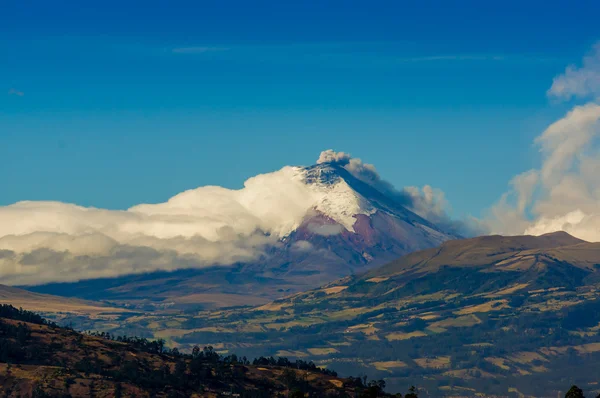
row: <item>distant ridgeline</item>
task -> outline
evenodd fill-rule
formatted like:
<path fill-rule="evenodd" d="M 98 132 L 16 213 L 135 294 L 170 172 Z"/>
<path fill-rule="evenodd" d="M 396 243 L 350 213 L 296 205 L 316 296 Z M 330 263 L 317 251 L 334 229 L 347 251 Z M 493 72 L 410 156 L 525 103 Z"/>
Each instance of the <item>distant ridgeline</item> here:
<path fill-rule="evenodd" d="M 416 252 L 363 274 L 356 274 L 321 287 L 254 307 L 235 307 L 190 312 L 162 311 L 110 313 L 100 316 L 57 318 L 66 325 L 73 321 L 79 329 L 110 331 L 111 335 L 87 336 L 46 322 L 34 314 L 10 308 L 1 309 L 9 319 L 3 321 L 3 353 L 11 362 L 38 367 L 28 384 L 38 386 L 43 366 L 55 365 L 70 371 L 68 378 L 78 380 L 67 389 L 71 395 L 85 394 L 78 378 L 86 371 L 98 380 L 144 391 L 174 389 L 185 394 L 218 391 L 275 396 L 297 390 L 319 396 L 382 394 L 383 383 L 340 377 L 316 367 L 334 369 L 344 375 L 367 375 L 371 380 L 385 379 L 387 390 L 404 392 L 410 385 L 418 385 L 421 396 L 564 396 L 567 387 L 575 384 L 592 395 L 600 393 L 597 371 L 600 367 L 600 243 L 584 242 L 563 232 L 540 236 L 490 236 L 446 242 L 437 248 Z M 111 337 L 126 334 L 156 339 L 167 335 L 171 345 L 192 355 L 165 349 L 163 340 Z M 13 371 L 12 376 L 25 380 L 25 370 Z M 64 380 L 50 372 L 47 380 Z M 209 346 L 229 355 L 219 356 Z M 52 388 L 65 392 L 55 381 Z M 262 357 L 251 364 L 246 358 Z M 21 385 L 12 379 L 10 386 Z M 107 383 L 103 390 L 115 387 Z"/>
<path fill-rule="evenodd" d="M 186 314 L 150 314 L 121 324 L 131 328 L 145 328 L 153 336 L 170 334 L 172 342 L 186 349 L 199 342 L 249 356 L 270 355 L 312 359 L 317 366 L 334 368 L 342 375 L 366 374 L 373 379 L 385 378 L 389 391 L 403 391 L 412 384 L 418 385 L 423 396 L 460 396 L 480 394 L 484 396 L 563 396 L 567 387 L 575 384 L 594 395 L 600 393 L 597 370 L 600 366 L 600 243 L 584 242 L 565 233 L 555 233 L 542 236 L 490 236 L 446 242 L 439 247 L 410 254 L 381 267 L 345 278 L 316 289 L 293 295 L 254 308 L 232 308 Z"/>
<path fill-rule="evenodd" d="M 384 392 L 386 382 L 382 380 L 367 381 L 367 377 L 338 378 L 336 372 L 318 367 L 313 363 L 300 360 L 292 362 L 286 358 L 260 357 L 251 362 L 245 357 L 239 358 L 235 355 L 221 356 L 210 347 L 195 347 L 191 354 L 182 354 L 176 349 L 165 348 L 163 340 L 152 341 L 136 337 L 116 337 L 106 333 L 79 333 L 71 329 L 61 327 L 32 312 L 6 305 L 0 305 L 0 393 L 4 397 L 80 397 L 111 396 L 116 398 L 141 396 L 156 397 L 213 397 L 224 396 L 247 397 L 351 397 L 366 398 L 389 397 L 403 398 L 403 394 L 390 395 Z M 584 398 L 583 390 L 573 384 L 564 398 Z M 411 387 L 404 398 L 418 398 L 417 388 Z"/>
<path fill-rule="evenodd" d="M 233 354 L 225 356 L 219 355 L 212 347 L 194 348 L 191 354 L 184 354 L 175 349 L 165 348 L 163 340 L 152 341 L 135 337 L 115 337 L 105 333 L 93 333 L 83 334 L 47 321 L 35 313 L 0 304 L 0 393 L 4 397 L 87 397 L 100 396 L 129 397 L 137 396 L 192 397 L 234 396 L 245 397 L 393 397 L 384 392 L 385 384 L 383 380 L 367 381 L 366 377 L 340 379 L 334 371 L 316 367 L 314 363 L 298 360 L 293 362 L 285 358 L 258 358 L 251 362 L 245 357 L 240 358 Z M 416 389 L 412 388 L 405 398 L 417 397 Z"/>

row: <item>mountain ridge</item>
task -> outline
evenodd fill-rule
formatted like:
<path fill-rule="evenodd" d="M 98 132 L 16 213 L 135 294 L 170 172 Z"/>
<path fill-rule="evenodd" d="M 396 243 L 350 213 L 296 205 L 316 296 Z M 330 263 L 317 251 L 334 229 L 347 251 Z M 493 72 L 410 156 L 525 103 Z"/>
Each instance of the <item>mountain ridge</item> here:
<path fill-rule="evenodd" d="M 470 264 L 474 266 L 482 265 L 489 261 L 497 255 L 502 258 L 512 253 L 532 251 L 539 249 L 552 249 L 560 247 L 574 246 L 580 244 L 595 245 L 574 237 L 564 232 L 556 232 L 539 236 L 526 235 L 522 236 L 512 236 L 490 235 L 461 240 L 452 240 L 442 243 L 440 247 L 409 254 L 380 268 L 367 272 L 367 275 L 384 274 L 391 272 L 394 268 L 411 265 L 417 265 L 424 261 L 433 266 L 448 265 L 458 265 L 462 266 L 469 265 L 470 258 L 465 258 L 464 253 L 477 256 L 479 263 Z"/>
<path fill-rule="evenodd" d="M 381 182 L 366 182 L 336 163 L 325 162 L 314 166 L 293 168 L 283 173 L 283 177 L 307 185 L 306 189 L 315 204 L 290 231 L 291 223 L 280 230 L 281 239 L 267 248 L 264 254 L 254 261 L 240 261 L 228 266 L 217 266 L 167 272 L 158 271 L 144 275 L 131 275 L 104 279 L 108 289 L 91 279 L 78 282 L 48 283 L 36 286 L 20 286 L 32 291 L 98 300 L 108 300 L 135 308 L 147 308 L 150 301 L 169 303 L 182 307 L 220 306 L 264 303 L 283 295 L 316 287 L 344 276 L 360 272 L 412 251 L 435 246 L 446 240 L 459 237 L 451 232 L 447 232 L 406 208 L 402 194 L 386 186 L 378 187 Z M 169 201 L 171 206 L 178 206 L 195 198 L 196 192 L 186 192 Z M 153 207 L 144 205 L 138 211 L 154 212 Z M 198 300 L 195 304 L 187 298 L 195 294 Z M 258 198 L 251 197 L 244 200 L 254 203 Z M 253 187 L 258 182 L 252 181 L 247 183 Z M 224 295 L 235 300 L 223 300 Z M 250 300 L 244 300 L 243 294 Z"/>
<path fill-rule="evenodd" d="M 316 362 L 322 366 L 332 366 L 343 374 L 365 373 L 372 377 L 385 377 L 393 392 L 408 384 L 424 385 L 431 396 L 461 395 L 536 396 L 552 396 L 574 382 L 598 393 L 595 374 L 581 370 L 582 366 L 592 369 L 600 364 L 600 244 L 582 241 L 562 232 L 541 236 L 492 236 L 446 242 L 439 248 L 409 254 L 392 263 L 257 307 L 199 312 L 182 323 L 172 341 L 184 348 L 190 341 L 210 342 L 223 350 L 240 350 L 247 353 L 262 352 L 300 357 L 317 354 Z M 161 334 L 161 326 L 154 332 Z"/>
<path fill-rule="evenodd" d="M 177 397 L 200 397 L 213 398 L 227 396 L 253 398 L 294 396 L 349 397 L 392 397 L 383 391 L 384 382 L 374 380 L 367 384 L 358 378 L 339 378 L 334 371 L 318 368 L 310 361 L 289 361 L 286 357 L 277 359 L 260 357 L 253 361 L 234 355 L 221 356 L 210 347 L 196 347 L 189 355 L 165 348 L 163 340 L 152 341 L 137 337 L 116 336 L 104 333 L 80 333 L 47 321 L 35 313 L 5 305 L 0 305 L 0 391 L 4 397 L 115 397 L 130 396 Z"/>
<path fill-rule="evenodd" d="M 0 284 L 0 302 L 9 303 L 13 306 L 27 308 L 40 313 L 56 313 L 79 314 L 92 315 L 96 316 L 102 313 L 126 313 L 128 310 L 110 305 L 106 303 L 90 301 L 73 298 L 66 298 L 61 296 L 55 295 L 42 294 L 26 290 Z"/>

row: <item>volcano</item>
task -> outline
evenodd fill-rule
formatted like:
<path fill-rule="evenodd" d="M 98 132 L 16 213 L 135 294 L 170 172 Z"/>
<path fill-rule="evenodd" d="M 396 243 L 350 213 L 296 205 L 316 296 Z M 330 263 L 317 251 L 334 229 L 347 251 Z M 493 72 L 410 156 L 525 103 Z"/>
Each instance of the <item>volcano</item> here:
<path fill-rule="evenodd" d="M 447 231 L 418 215 L 406 207 L 401 193 L 393 191 L 382 192 L 378 187 L 360 179 L 341 165 L 334 163 L 323 163 L 308 167 L 296 168 L 296 174 L 318 198 L 295 229 L 281 239 L 279 245 L 273 248 L 263 262 L 248 265 L 243 269 L 265 272 L 270 276 L 276 276 L 301 274 L 315 277 L 315 283 L 333 279 L 363 270 L 386 262 L 411 252 L 437 246 L 445 241 L 462 238 L 457 234 Z"/>
<path fill-rule="evenodd" d="M 316 165 L 305 167 L 287 166 L 276 172 L 260 175 L 249 179 L 242 190 L 228 190 L 218 187 L 203 187 L 181 193 L 162 204 L 136 206 L 114 217 L 127 217 L 125 221 L 115 225 L 101 225 L 105 217 L 94 219 L 93 232 L 107 237 L 121 245 L 112 247 L 110 256 L 101 257 L 109 263 L 114 258 L 126 265 L 130 258 L 137 261 L 135 247 L 142 247 L 148 262 L 161 263 L 167 252 L 177 263 L 168 263 L 144 273 L 146 263 L 137 262 L 133 272 L 120 271 L 117 277 L 98 278 L 86 276 L 87 280 L 48 283 L 28 288 L 41 293 L 73 296 L 92 300 L 105 299 L 142 308 L 190 306 L 200 305 L 219 306 L 258 304 L 288 294 L 316 287 L 341 277 L 361 272 L 414 251 L 435 247 L 448 240 L 459 239 L 459 235 L 435 224 L 411 210 L 412 203 L 404 191 L 398 191 L 381 179 L 372 166 L 355 159 L 320 160 Z M 207 253 L 222 253 L 229 246 L 235 262 L 211 264 Z M 194 242 L 222 244 L 216 250 L 214 245 L 194 247 Z M 83 261 L 94 256 L 79 256 L 62 261 Z M 203 264 L 198 262 L 190 253 L 204 255 Z M 211 231 L 203 232 L 206 224 L 217 225 Z M 205 233 L 202 241 L 195 238 L 200 231 Z M 183 256 L 172 256 L 178 250 L 183 250 Z M 216 209 L 221 213 L 206 214 Z M 127 236 L 122 231 L 133 231 Z"/>

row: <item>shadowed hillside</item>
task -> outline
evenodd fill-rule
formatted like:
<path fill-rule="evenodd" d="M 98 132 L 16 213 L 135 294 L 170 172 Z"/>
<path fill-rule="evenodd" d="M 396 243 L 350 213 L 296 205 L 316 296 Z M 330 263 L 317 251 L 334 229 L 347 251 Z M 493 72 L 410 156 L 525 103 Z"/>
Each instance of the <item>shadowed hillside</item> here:
<path fill-rule="evenodd" d="M 203 260 L 203 254 L 213 253 L 216 247 L 201 249 L 206 240 L 183 239 L 183 246 L 192 245 L 184 254 L 177 255 L 177 245 L 172 241 L 166 246 L 170 251 L 144 246 L 139 249 L 148 257 L 130 272 L 123 272 L 119 269 L 93 276 L 85 274 L 73 279 L 57 275 L 38 284 L 33 276 L 13 275 L 28 289 L 36 292 L 98 301 L 107 300 L 132 309 L 147 311 L 154 306 L 181 309 L 211 309 L 240 305 L 260 305 L 289 294 L 307 290 L 357 272 L 362 272 L 410 252 L 436 246 L 447 240 L 461 237 L 456 232 L 434 224 L 409 209 L 410 200 L 381 182 L 378 177 L 373 180 L 361 178 L 337 162 L 331 161 L 307 167 L 286 168 L 277 184 L 249 183 L 255 190 L 248 195 L 253 206 L 262 210 L 250 219 L 266 221 L 252 229 L 252 239 L 264 243 L 243 246 L 241 254 L 224 263 L 217 259 Z M 49 264 L 45 256 L 41 267 L 66 269 L 70 267 L 73 274 L 92 267 L 88 262 L 106 264 L 107 269 L 117 263 L 129 264 L 131 247 L 120 245 L 101 255 L 74 256 L 67 252 L 49 250 L 57 264 Z M 289 202 L 280 208 L 288 221 L 279 226 L 273 205 L 286 197 L 279 191 L 281 183 L 300 189 L 300 196 L 308 201 L 304 209 L 290 213 Z M 164 206 L 178 204 L 177 211 L 196 208 L 202 191 L 190 191 L 177 196 Z M 17 267 L 31 257 L 9 250 L 10 257 Z M 231 227 L 231 239 L 245 235 Z M 101 233 L 93 238 L 116 242 Z M 206 238 L 212 242 L 215 236 L 230 230 L 225 229 Z M 236 251 L 235 241 L 224 254 Z M 226 220 L 236 220 L 237 215 L 229 215 Z M 165 262 L 162 266 L 154 268 L 149 265 Z M 197 234 L 205 223 L 193 229 Z M 293 222 L 288 220 L 290 214 L 296 214 Z M 144 228 L 140 231 L 152 234 L 151 230 Z M 267 224 L 276 230 L 270 231 Z M 29 238 L 36 238 L 33 232 Z"/>
<path fill-rule="evenodd" d="M 117 315 L 111 319 L 69 316 L 62 319 L 83 328 L 121 334 L 134 332 L 149 338 L 164 338 L 169 346 L 189 353 L 196 344 L 211 346 L 222 354 L 236 353 L 250 357 L 265 355 L 300 359 L 313 358 L 317 365 L 335 369 L 343 375 L 365 374 L 374 379 L 385 378 L 390 391 L 404 391 L 413 384 L 419 386 L 423 396 L 466 396 L 478 394 L 505 396 L 555 396 L 569 385 L 576 384 L 596 395 L 599 391 L 595 371 L 600 364 L 600 244 L 581 241 L 561 232 L 538 237 L 528 236 L 507 237 L 493 236 L 447 242 L 436 248 L 410 254 L 367 273 L 348 277 L 322 287 L 259 306 L 195 312 L 169 310 Z"/>
<path fill-rule="evenodd" d="M 105 334 L 85 335 L 56 325 L 31 312 L 20 310 L 8 305 L 0 305 L 0 393 L 5 397 L 182 397 L 207 397 L 228 396 L 251 397 L 307 396 L 316 397 L 387 397 L 382 388 L 386 385 L 381 381 L 366 382 L 358 378 L 340 379 L 333 371 L 317 368 L 312 362 L 302 361 L 291 362 L 285 358 L 258 358 L 251 363 L 246 358 L 233 355 L 221 356 L 209 346 L 201 350 L 196 346 L 190 355 L 165 348 L 163 340 L 151 341 L 139 338 L 116 337 Z"/>
<path fill-rule="evenodd" d="M 14 306 L 27 308 L 32 311 L 43 313 L 48 312 L 54 313 L 75 314 L 80 314 L 94 316 L 111 313 L 125 313 L 129 312 L 128 310 L 108 305 L 104 303 L 96 302 L 37 293 L 9 286 L 0 285 L 0 302 L 9 303 Z"/>
<path fill-rule="evenodd" d="M 172 317 L 152 317 L 155 336 L 171 335 L 171 343 L 184 348 L 197 341 L 250 355 L 260 352 L 301 358 L 312 357 L 322 366 L 330 366 L 345 374 L 364 373 L 377 378 L 384 377 L 393 391 L 400 391 L 415 383 L 432 396 L 485 394 L 505 396 L 509 395 L 554 396 L 567 386 L 575 382 L 589 391 L 599 392 L 594 371 L 600 364 L 600 244 L 584 242 L 561 232 L 538 237 L 528 236 L 507 237 L 493 236 L 446 242 L 438 248 L 414 253 L 364 274 L 348 277 L 329 285 L 254 308 L 204 312 L 182 318 L 175 324 Z"/>

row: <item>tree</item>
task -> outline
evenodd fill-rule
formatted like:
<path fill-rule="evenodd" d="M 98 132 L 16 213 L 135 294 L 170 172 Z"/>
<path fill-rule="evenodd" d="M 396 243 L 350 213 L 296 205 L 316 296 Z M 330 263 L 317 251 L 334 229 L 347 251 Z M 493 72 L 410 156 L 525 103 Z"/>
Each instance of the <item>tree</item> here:
<path fill-rule="evenodd" d="M 163 379 L 167 381 L 170 380 L 171 376 L 171 370 L 169 365 L 167 364 L 165 364 L 162 369 L 163 377 Z"/>
<path fill-rule="evenodd" d="M 33 389 L 31 396 L 33 398 L 47 398 L 52 397 L 46 392 L 45 392 L 42 386 L 38 384 Z"/>
<path fill-rule="evenodd" d="M 418 391 L 415 386 L 411 386 L 409 389 L 409 394 L 408 392 L 405 396 L 405 398 L 418 398 Z"/>
<path fill-rule="evenodd" d="M 64 388 L 67 394 L 69 393 L 70 387 L 73 384 L 75 384 L 75 382 L 73 378 L 69 377 L 65 377 L 64 382 Z"/>
<path fill-rule="evenodd" d="M 31 334 L 29 330 L 24 324 L 20 323 L 18 324 L 17 333 L 17 339 L 18 343 L 22 346 L 25 346 Z"/>
<path fill-rule="evenodd" d="M 565 397 L 566 398 L 585 398 L 583 394 L 583 390 L 578 387 L 575 385 L 573 385 L 566 394 Z"/>
<path fill-rule="evenodd" d="M 89 398 L 93 398 L 95 397 L 95 393 L 94 388 L 95 390 L 95 384 L 93 380 L 89 383 Z"/>
<path fill-rule="evenodd" d="M 157 340 L 156 339 L 156 344 L 158 353 L 162 353 L 165 345 L 165 340 L 161 338 Z"/>
<path fill-rule="evenodd" d="M 304 398 L 305 396 L 305 395 L 302 391 L 298 389 L 295 389 L 290 393 L 289 398 Z"/>
<path fill-rule="evenodd" d="M 173 375 L 174 380 L 175 378 L 175 384 L 181 386 L 185 385 L 186 381 L 186 375 L 187 365 L 185 361 L 186 360 L 180 359 L 176 362 L 175 367 L 175 369 Z"/>
<path fill-rule="evenodd" d="M 292 390 L 298 383 L 298 381 L 297 376 L 295 371 L 286 368 L 283 372 L 282 376 L 281 377 L 283 382 L 289 390 Z"/>
<path fill-rule="evenodd" d="M 115 384 L 114 393 L 114 398 L 121 398 L 122 396 L 122 387 L 121 383 L 117 383 Z"/>
<path fill-rule="evenodd" d="M 198 357 L 200 352 L 200 348 L 196 345 L 195 347 L 194 345 L 192 352 L 192 356 L 193 358 L 197 358 Z"/>

